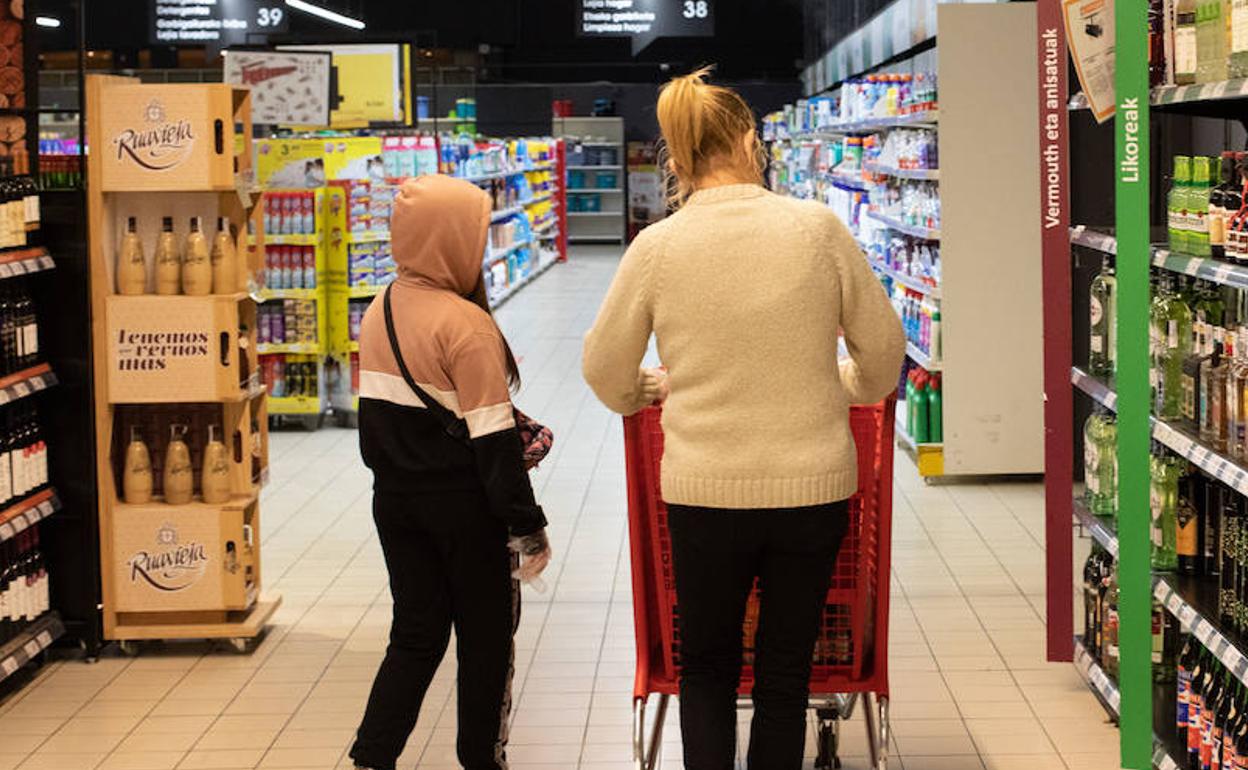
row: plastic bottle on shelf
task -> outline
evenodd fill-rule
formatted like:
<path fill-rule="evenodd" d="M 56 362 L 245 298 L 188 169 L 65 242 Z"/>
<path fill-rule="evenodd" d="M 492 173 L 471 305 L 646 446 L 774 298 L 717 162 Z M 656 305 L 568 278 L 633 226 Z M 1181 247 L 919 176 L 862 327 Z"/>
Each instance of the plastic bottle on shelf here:
<path fill-rule="evenodd" d="M 1102 269 L 1093 280 L 1090 289 L 1090 339 L 1089 370 L 1092 375 L 1099 377 L 1108 377 L 1113 375 L 1115 369 L 1116 343 L 1116 280 L 1114 270 L 1108 255 L 1102 258 Z"/>
<path fill-rule="evenodd" d="M 217 232 L 214 238 L 211 254 L 212 278 L 212 293 L 217 294 L 231 294 L 238 290 L 238 262 L 228 218 L 223 216 L 218 218 Z"/>
<path fill-rule="evenodd" d="M 1195 83 L 1198 63 L 1197 38 L 1197 7 L 1196 0 L 1177 0 L 1175 8 L 1175 20 L 1173 45 L 1174 65 L 1174 80 L 1176 85 L 1183 85 Z"/>
<path fill-rule="evenodd" d="M 1201 0 L 1197 6 L 1196 18 L 1197 48 L 1196 83 L 1206 83 L 1226 80 L 1228 63 L 1227 36 L 1229 29 L 1229 19 L 1223 17 L 1225 0 Z"/>
<path fill-rule="evenodd" d="M 136 217 L 128 217 L 126 230 L 123 234 L 119 246 L 116 266 L 117 278 L 117 290 L 120 295 L 143 295 L 146 291 L 146 263 L 142 242 L 137 232 Z"/>
<path fill-rule="evenodd" d="M 156 293 L 160 295 L 175 295 L 179 293 L 181 288 L 181 267 L 178 244 L 173 229 L 173 217 L 163 217 L 162 222 L 162 230 L 158 237 L 154 255 L 156 279 Z"/>
<path fill-rule="evenodd" d="M 1208 219 L 1210 190 L 1210 158 L 1203 156 L 1196 156 L 1191 159 L 1192 169 L 1191 183 L 1187 187 L 1186 215 L 1188 252 L 1196 256 L 1207 257 L 1211 254 L 1209 223 Z"/>
<path fill-rule="evenodd" d="M 1187 156 L 1178 155 L 1173 158 L 1173 168 L 1172 185 L 1167 197 L 1167 226 L 1170 251 L 1174 253 L 1189 253 L 1189 242 L 1186 206 L 1188 201 L 1188 187 L 1191 181 L 1191 159 Z"/>

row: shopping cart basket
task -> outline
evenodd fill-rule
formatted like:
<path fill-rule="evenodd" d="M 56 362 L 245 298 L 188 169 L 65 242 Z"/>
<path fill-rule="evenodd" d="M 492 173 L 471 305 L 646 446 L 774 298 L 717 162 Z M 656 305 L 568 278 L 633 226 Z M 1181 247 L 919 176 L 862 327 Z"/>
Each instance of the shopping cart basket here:
<path fill-rule="evenodd" d="M 811 705 L 819 719 L 817 768 L 838 768 L 839 720 L 850 718 L 862 695 L 872 768 L 886 769 L 889 736 L 887 643 L 891 535 L 894 397 L 877 405 L 851 408 L 850 421 L 858 452 L 859 489 L 850 502 L 850 526 L 834 569 L 814 659 L 811 683 Z M 659 471 L 663 442 L 659 408 L 649 408 L 625 420 L 630 542 L 637 656 L 633 716 L 634 761 L 637 770 L 653 770 L 657 764 L 669 698 L 678 693 L 679 652 L 678 611 L 666 509 L 660 494 Z M 746 613 L 744 633 L 745 660 L 739 693 L 746 697 L 753 685 L 752 654 L 757 606 L 757 590 Z M 646 708 L 651 693 L 659 696 L 652 730 L 647 737 Z"/>

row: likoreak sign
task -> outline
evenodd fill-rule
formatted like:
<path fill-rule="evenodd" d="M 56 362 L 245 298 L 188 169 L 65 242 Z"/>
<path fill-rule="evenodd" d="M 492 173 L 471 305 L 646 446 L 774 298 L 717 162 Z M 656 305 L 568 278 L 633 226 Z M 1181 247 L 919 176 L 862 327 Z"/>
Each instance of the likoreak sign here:
<path fill-rule="evenodd" d="M 714 35 L 714 0 L 579 0 L 577 7 L 577 35 L 584 37 L 631 38 L 633 54 L 638 53 L 659 37 L 708 37 Z"/>
<path fill-rule="evenodd" d="M 228 45 L 264 42 L 263 36 L 287 31 L 288 21 L 283 0 L 154 0 L 151 9 L 150 43 L 164 45 L 207 45 L 211 47 L 222 47 Z"/>

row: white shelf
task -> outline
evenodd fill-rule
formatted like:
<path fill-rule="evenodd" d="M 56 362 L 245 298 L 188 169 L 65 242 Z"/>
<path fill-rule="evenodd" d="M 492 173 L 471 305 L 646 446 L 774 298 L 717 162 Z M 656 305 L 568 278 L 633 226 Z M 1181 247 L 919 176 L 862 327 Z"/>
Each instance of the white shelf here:
<path fill-rule="evenodd" d="M 868 186 L 859 173 L 829 172 L 828 176 L 834 184 L 857 191 L 868 191 Z"/>
<path fill-rule="evenodd" d="M 579 193 L 583 194 L 588 193 L 623 193 L 623 188 L 569 188 L 565 191 L 568 193 Z"/>
<path fill-rule="evenodd" d="M 926 240 L 940 240 L 941 236 L 939 229 L 930 228 L 914 225 L 909 225 L 882 213 L 868 210 L 867 216 L 899 232 Z"/>
<path fill-rule="evenodd" d="M 911 342 L 907 341 L 906 348 L 906 355 L 913 361 L 929 372 L 938 372 L 942 369 L 939 361 L 935 361 L 930 358 Z"/>
<path fill-rule="evenodd" d="M 537 268 L 531 273 L 505 289 L 491 303 L 491 308 L 497 308 L 513 296 L 521 289 L 551 268 L 558 260 L 553 260 Z"/>
<path fill-rule="evenodd" d="M 1116 715 L 1120 713 L 1121 696 L 1118 686 L 1092 657 L 1078 636 L 1074 641 L 1074 665 L 1079 673 L 1107 706 L 1111 709 L 1112 713 Z"/>
<path fill-rule="evenodd" d="M 623 166 L 616 164 L 618 165 L 568 165 L 566 168 L 570 170 L 586 170 L 590 171 L 609 170 L 620 170 Z"/>
<path fill-rule="evenodd" d="M 813 131 L 792 133 L 792 138 L 799 141 L 810 140 L 824 140 L 840 134 L 866 132 L 894 128 L 934 126 L 939 122 L 939 110 L 928 110 L 904 115 L 866 119 L 854 121 L 848 121 L 822 127 Z"/>
<path fill-rule="evenodd" d="M 1115 531 L 1108 520 L 1097 516 L 1090 511 L 1082 499 L 1076 496 L 1073 500 L 1073 510 L 1075 519 L 1096 542 L 1116 559 L 1118 555 L 1118 542 Z"/>
<path fill-rule="evenodd" d="M 869 264 L 878 272 L 887 276 L 897 283 L 907 288 L 938 300 L 942 297 L 938 286 L 934 287 L 910 276 L 901 273 L 883 264 L 868 258 Z"/>
<path fill-rule="evenodd" d="M 934 181 L 939 180 L 939 169 L 907 169 L 889 166 L 876 162 L 864 162 L 864 168 L 869 172 L 902 179 Z"/>
<path fill-rule="evenodd" d="M 490 254 L 483 260 L 483 269 L 488 268 L 499 260 L 504 259 L 513 253 L 532 244 L 532 237 L 515 243 L 505 248 L 491 250 Z"/>

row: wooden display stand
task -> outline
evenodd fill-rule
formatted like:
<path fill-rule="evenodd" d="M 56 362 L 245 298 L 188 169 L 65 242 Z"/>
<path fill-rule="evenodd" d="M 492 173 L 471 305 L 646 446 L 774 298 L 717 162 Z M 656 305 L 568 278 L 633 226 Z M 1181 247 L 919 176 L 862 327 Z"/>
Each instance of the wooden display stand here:
<path fill-rule="evenodd" d="M 88 162 L 93 349 L 104 634 L 107 639 L 229 638 L 239 647 L 260 635 L 281 598 L 261 598 L 259 490 L 268 464 L 267 396 L 259 376 L 256 341 L 256 306 L 249 294 L 264 251 L 260 198 L 252 195 L 250 93 L 227 85 L 142 85 L 132 78 L 93 75 L 87 77 L 88 144 L 97 149 Z M 237 280 L 230 293 L 201 296 L 121 296 L 115 292 L 115 263 L 119 239 L 129 217 L 135 217 L 148 260 L 149 290 L 154 286 L 152 252 L 162 217 L 173 217 L 180 242 L 191 216 L 203 217 L 205 231 L 214 232 L 218 215 L 230 218 L 239 261 Z M 185 425 L 196 485 L 194 500 L 182 506 L 163 503 L 161 471 L 171 423 Z M 131 505 L 120 500 L 122 464 L 132 429 L 149 445 L 155 493 L 151 503 Z M 219 504 L 203 503 L 198 486 L 208 427 L 227 445 L 231 497 Z M 259 248 L 249 248 L 247 229 L 255 231 Z"/>

